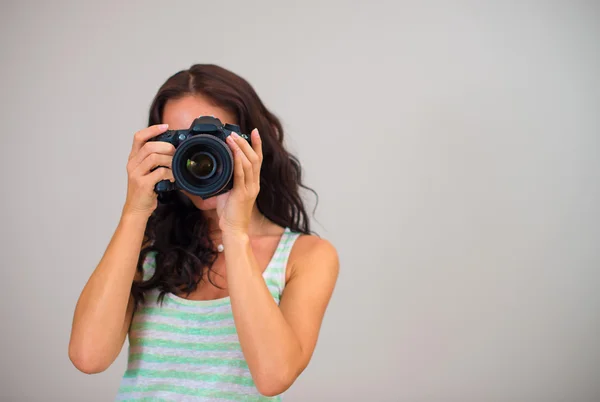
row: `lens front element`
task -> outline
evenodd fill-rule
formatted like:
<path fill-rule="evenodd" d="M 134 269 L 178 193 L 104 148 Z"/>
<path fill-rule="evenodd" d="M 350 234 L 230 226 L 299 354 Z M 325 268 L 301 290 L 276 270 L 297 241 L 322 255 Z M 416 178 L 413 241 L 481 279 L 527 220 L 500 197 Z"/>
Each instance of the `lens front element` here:
<path fill-rule="evenodd" d="M 196 153 L 192 157 L 187 160 L 186 165 L 187 170 L 194 176 L 199 179 L 207 179 L 211 177 L 216 170 L 217 163 L 213 155 L 209 154 L 211 153 L 201 151 Z"/>

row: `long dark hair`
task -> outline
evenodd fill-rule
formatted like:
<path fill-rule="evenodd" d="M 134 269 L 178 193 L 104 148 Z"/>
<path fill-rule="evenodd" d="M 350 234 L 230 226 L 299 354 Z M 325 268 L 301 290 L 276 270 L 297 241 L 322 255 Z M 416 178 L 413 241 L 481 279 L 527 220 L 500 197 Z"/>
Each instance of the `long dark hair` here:
<path fill-rule="evenodd" d="M 251 85 L 243 78 L 219 66 L 204 64 L 198 64 L 172 75 L 159 89 L 150 107 L 148 125 L 161 124 L 165 105 L 170 100 L 196 94 L 200 94 L 237 117 L 237 122 L 244 134 L 255 128 L 259 130 L 263 146 L 263 162 L 260 175 L 261 187 L 256 201 L 259 211 L 276 224 L 304 234 L 311 234 L 310 223 L 300 192 L 300 187 L 315 193 L 303 184 L 301 166 L 297 158 L 290 154 L 283 146 L 284 132 L 280 120 L 266 108 Z M 156 288 L 160 289 L 159 298 L 161 302 L 166 293 L 191 293 L 203 279 L 205 270 L 210 271 L 217 255 L 214 245 L 208 235 L 208 224 L 201 211 L 196 208 L 186 196 L 176 191 L 168 201 L 160 203 L 148 221 L 145 232 L 144 245 L 136 269 L 142 273 L 144 261 L 149 253 L 154 253 L 156 265 L 154 276 L 132 284 L 132 293 L 136 306 L 143 301 L 145 292 Z"/>

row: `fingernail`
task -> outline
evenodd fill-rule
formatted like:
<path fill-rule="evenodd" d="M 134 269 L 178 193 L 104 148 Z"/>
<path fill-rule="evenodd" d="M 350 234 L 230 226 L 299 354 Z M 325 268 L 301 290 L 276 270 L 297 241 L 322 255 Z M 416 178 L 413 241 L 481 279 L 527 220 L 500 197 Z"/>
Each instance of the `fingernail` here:
<path fill-rule="evenodd" d="M 166 129 L 168 128 L 168 124 L 160 124 L 159 127 L 161 129 Z"/>
<path fill-rule="evenodd" d="M 231 136 L 232 135 L 235 139 L 241 138 L 240 137 L 236 132 L 232 132 Z"/>

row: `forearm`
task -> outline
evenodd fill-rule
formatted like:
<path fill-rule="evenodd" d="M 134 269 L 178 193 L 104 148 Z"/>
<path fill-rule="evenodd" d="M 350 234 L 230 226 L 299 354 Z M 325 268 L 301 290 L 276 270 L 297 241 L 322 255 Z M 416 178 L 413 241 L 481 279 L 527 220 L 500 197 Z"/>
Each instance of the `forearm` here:
<path fill-rule="evenodd" d="M 135 275 L 147 220 L 144 216 L 123 216 L 101 260 L 82 291 L 75 310 L 69 351 L 73 358 L 77 359 L 85 366 L 99 366 L 103 368 L 112 362 L 121 349 L 123 340 L 122 336 L 124 323 L 128 320 L 127 309 L 133 280 Z"/>
<path fill-rule="evenodd" d="M 232 305 L 234 319 L 243 352 L 254 379 L 258 387 L 260 382 L 269 383 L 262 388 L 286 388 L 296 377 L 301 357 L 301 349 L 300 344 L 292 329 L 286 321 L 279 308 L 269 291 L 262 276 L 262 272 L 256 261 L 247 235 L 224 235 L 225 254 L 227 267 L 228 286 Z"/>

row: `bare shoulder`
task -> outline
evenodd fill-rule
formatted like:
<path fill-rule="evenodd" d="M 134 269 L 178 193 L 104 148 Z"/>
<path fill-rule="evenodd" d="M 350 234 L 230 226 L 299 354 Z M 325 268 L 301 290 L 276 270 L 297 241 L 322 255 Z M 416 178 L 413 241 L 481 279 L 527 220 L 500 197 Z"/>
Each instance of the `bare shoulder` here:
<path fill-rule="evenodd" d="M 287 275 L 287 279 L 292 278 L 298 274 L 317 271 L 322 275 L 337 277 L 339 269 L 339 258 L 337 250 L 331 242 L 323 238 L 313 235 L 300 235 L 294 244 L 289 257 Z"/>

